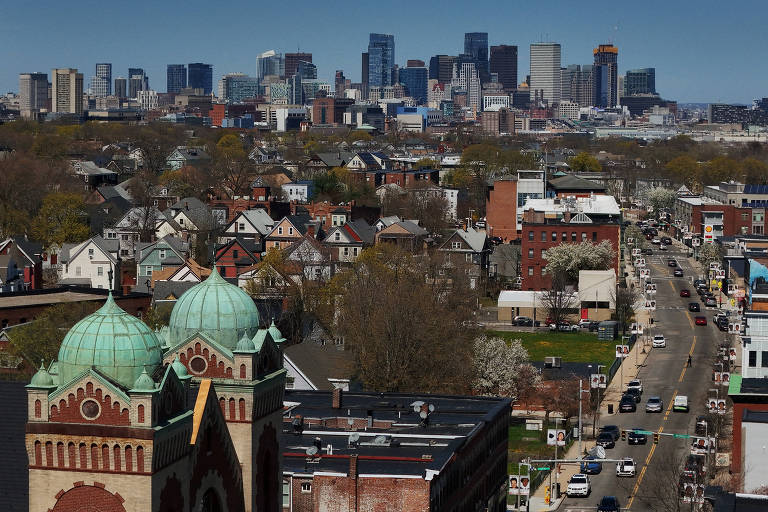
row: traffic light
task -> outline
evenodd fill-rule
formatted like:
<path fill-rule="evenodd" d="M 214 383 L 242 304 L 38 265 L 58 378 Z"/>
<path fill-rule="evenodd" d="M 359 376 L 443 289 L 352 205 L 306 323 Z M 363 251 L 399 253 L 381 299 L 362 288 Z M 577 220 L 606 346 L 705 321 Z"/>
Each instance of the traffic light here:
<path fill-rule="evenodd" d="M 653 434 L 653 442 L 654 444 L 658 444 L 659 440 L 659 433 L 655 432 Z"/>
<path fill-rule="evenodd" d="M 626 440 L 627 434 L 626 430 L 621 430 L 621 440 L 624 441 Z"/>

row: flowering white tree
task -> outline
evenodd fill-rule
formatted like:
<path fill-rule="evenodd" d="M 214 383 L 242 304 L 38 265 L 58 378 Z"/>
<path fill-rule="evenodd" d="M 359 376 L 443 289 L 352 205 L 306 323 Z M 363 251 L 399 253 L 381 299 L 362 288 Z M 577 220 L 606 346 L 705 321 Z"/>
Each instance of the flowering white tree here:
<path fill-rule="evenodd" d="M 538 379 L 538 374 L 529 363 L 529 355 L 519 339 L 512 340 L 509 344 L 502 338 L 483 335 L 474 340 L 474 360 L 473 364 L 475 377 L 473 384 L 474 390 L 483 395 L 487 395 L 513 397 L 517 398 L 522 387 L 530 385 L 532 380 Z M 525 384 L 520 380 L 525 379 Z"/>
<path fill-rule="evenodd" d="M 677 197 L 676 191 L 668 188 L 660 187 L 654 187 L 646 191 L 644 195 L 645 202 L 652 207 L 654 212 L 658 217 L 658 212 L 662 209 L 669 209 L 673 208 Z"/>
<path fill-rule="evenodd" d="M 587 241 L 579 243 L 567 243 L 554 246 L 546 250 L 544 256 L 547 261 L 544 272 L 550 276 L 564 275 L 569 283 L 574 283 L 578 281 L 578 274 L 580 270 L 606 270 L 612 268 L 615 257 L 615 253 L 611 244 L 608 240 L 595 244 Z"/>
<path fill-rule="evenodd" d="M 720 245 L 716 243 L 703 243 L 698 253 L 698 258 L 705 274 L 708 272 L 710 263 L 722 263 L 722 253 Z"/>

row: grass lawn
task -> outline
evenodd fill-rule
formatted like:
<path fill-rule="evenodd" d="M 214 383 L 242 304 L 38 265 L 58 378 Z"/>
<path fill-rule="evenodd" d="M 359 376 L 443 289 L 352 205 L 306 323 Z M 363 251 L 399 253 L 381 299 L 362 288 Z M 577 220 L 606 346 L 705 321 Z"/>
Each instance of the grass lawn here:
<path fill-rule="evenodd" d="M 531 361 L 543 361 L 546 356 L 560 356 L 564 362 L 598 363 L 609 366 L 615 360 L 615 341 L 598 341 L 596 333 L 582 332 L 573 333 L 544 331 L 528 332 L 488 331 L 489 335 L 498 336 L 507 340 L 520 339 L 528 352 Z"/>

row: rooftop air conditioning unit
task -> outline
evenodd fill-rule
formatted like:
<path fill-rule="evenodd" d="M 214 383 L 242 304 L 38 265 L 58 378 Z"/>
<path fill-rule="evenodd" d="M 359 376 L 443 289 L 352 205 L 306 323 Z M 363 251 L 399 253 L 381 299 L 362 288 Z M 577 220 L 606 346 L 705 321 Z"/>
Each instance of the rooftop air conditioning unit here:
<path fill-rule="evenodd" d="M 562 358 L 560 357 L 548 356 L 549 357 L 545 357 L 545 367 L 552 368 L 560 368 L 561 366 Z"/>

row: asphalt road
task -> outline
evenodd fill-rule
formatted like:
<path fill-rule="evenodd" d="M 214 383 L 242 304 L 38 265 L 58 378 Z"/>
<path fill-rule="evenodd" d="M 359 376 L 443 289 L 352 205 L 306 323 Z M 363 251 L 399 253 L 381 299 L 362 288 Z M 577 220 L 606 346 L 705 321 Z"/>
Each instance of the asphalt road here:
<path fill-rule="evenodd" d="M 645 257 L 651 269 L 651 277 L 657 285 L 657 310 L 651 313 L 654 319 L 651 335 L 661 333 L 666 337 L 667 348 L 652 349 L 638 376 L 644 385 L 643 396 L 636 412 L 602 416 L 600 425 L 614 424 L 623 429 L 637 428 L 665 433 L 694 434 L 696 416 L 704 413 L 704 405 L 708 391 L 713 385 L 711 378 L 712 359 L 725 335 L 711 322 L 716 311 L 704 308 L 693 288 L 690 276 L 694 275 L 690 262 L 682 252 L 667 251 Z M 664 510 L 665 506 L 659 502 L 660 489 L 675 478 L 674 471 L 669 468 L 680 462 L 690 448 L 690 440 L 661 436 L 657 446 L 649 434 L 647 445 L 630 445 L 623 441 L 617 441 L 615 448 L 606 450 L 606 458 L 632 457 L 637 465 L 638 475 L 633 478 L 617 478 L 614 463 L 605 463 L 600 474 L 591 476 L 592 494 L 586 498 L 566 498 L 559 510 L 569 511 L 594 510 L 601 497 L 605 495 L 617 496 L 623 510 L 641 511 Z M 647 398 L 654 395 L 662 397 L 665 409 L 661 414 L 644 412 Z M 688 395 L 690 413 L 671 412 L 675 395 Z M 669 256 L 674 256 L 686 274 L 681 278 L 674 278 L 666 262 Z M 687 304 L 693 301 L 699 302 L 702 307 L 700 313 L 688 313 Z M 708 326 L 696 326 L 693 319 L 697 315 L 707 316 Z M 692 298 L 680 298 L 679 293 L 684 287 L 692 291 Z M 687 368 L 687 357 L 691 352 L 693 360 L 692 368 Z M 564 493 L 567 482 L 563 482 L 560 486 Z M 719 393 L 726 393 L 724 386 Z"/>

